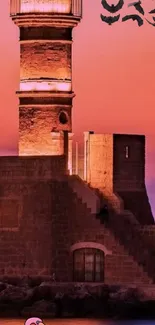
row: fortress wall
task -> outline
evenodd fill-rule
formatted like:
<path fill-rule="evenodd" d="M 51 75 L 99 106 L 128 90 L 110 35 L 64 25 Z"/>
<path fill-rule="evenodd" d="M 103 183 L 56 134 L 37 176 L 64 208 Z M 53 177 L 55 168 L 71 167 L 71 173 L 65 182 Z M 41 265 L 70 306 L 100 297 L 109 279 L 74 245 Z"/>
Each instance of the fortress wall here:
<path fill-rule="evenodd" d="M 51 224 L 51 212 L 52 206 L 50 196 L 50 186 L 49 182 L 31 181 L 33 182 L 28 182 L 4 183 L 0 185 L 1 193 L 0 201 L 1 206 L 0 225 L 0 253 L 1 257 L 0 264 L 0 275 L 14 276 L 33 275 L 48 275 L 51 264 L 51 252 L 52 248 L 51 237 L 52 236 L 50 224 Z M 46 259 L 45 256 L 45 251 L 46 253 Z"/>
<path fill-rule="evenodd" d="M 54 203 L 52 194 L 55 190 L 55 180 L 65 174 L 65 161 L 64 157 L 33 157 L 1 157 L 0 162 L 0 257 L 0 276 L 9 276 L 36 275 L 47 275 L 51 274 L 52 239 L 52 231 L 51 227 L 52 219 L 52 211 Z"/>
<path fill-rule="evenodd" d="M 86 158 L 85 156 L 86 162 L 85 161 L 86 167 L 86 172 L 87 182 L 90 183 L 93 187 L 100 188 L 107 192 L 111 192 L 113 189 L 113 136 L 109 134 L 89 134 L 88 136 L 88 140 L 85 139 L 86 153 Z"/>
<path fill-rule="evenodd" d="M 94 242 L 103 245 L 110 253 L 105 256 L 105 283 L 131 284 L 149 284 L 150 280 L 147 275 L 142 269 L 119 243 L 115 238 L 112 232 L 107 229 L 90 211 L 87 207 L 76 195 L 68 185 L 67 179 L 61 178 L 64 173 L 64 161 L 63 157 L 33 157 L 31 158 L 3 157 L 0 161 L 0 253 L 1 257 L 0 262 L 0 276 L 20 276 L 24 275 L 35 276 L 50 276 L 55 273 L 56 281 L 65 282 L 71 282 L 73 278 L 73 254 L 71 250 L 72 245 L 83 242 Z M 21 167 L 21 173 L 17 174 Z"/>
<path fill-rule="evenodd" d="M 143 191 L 145 188 L 145 136 L 141 135 L 121 134 L 113 134 L 113 173 L 114 191 L 118 192 L 131 191 Z"/>
<path fill-rule="evenodd" d="M 56 210 L 53 217 L 53 248 L 56 248 L 52 251 L 53 259 L 53 268 L 57 281 L 72 281 L 73 277 L 73 254 L 70 250 L 72 245 L 83 242 L 92 242 L 104 245 L 107 250 L 113 253 L 105 256 L 105 283 L 110 284 L 114 283 L 123 284 L 148 284 L 151 282 L 147 275 L 139 265 L 135 261 L 131 255 L 130 257 L 124 248 L 115 238 L 112 232 L 105 228 L 96 217 L 95 215 L 92 215 L 86 205 L 81 202 L 68 186 L 68 185 L 64 183 L 63 199 L 55 193 L 57 198 L 57 205 L 54 206 Z M 59 191 L 58 186 L 56 191 Z"/>
<path fill-rule="evenodd" d="M 66 164 L 65 157 L 63 156 L 38 156 L 40 157 L 34 156 L 19 156 L 21 157 L 15 156 L 3 156 L 5 157 L 0 157 L 0 182 L 13 182 L 17 180 L 21 182 L 22 180 L 31 181 L 32 179 L 37 180 L 43 179 L 43 180 L 55 178 L 66 173 Z"/>
<path fill-rule="evenodd" d="M 116 240 L 111 232 L 102 225 L 90 211 L 85 204 L 80 201 L 68 186 L 67 182 L 55 180 L 38 181 L 8 182 L 1 182 L 0 189 L 1 198 L 4 206 L 4 198 L 7 198 L 7 203 L 2 211 L 0 218 L 5 217 L 7 229 L 0 229 L 0 252 L 1 256 L 0 265 L 0 276 L 20 276 L 24 275 L 35 276 L 50 276 L 55 272 L 56 281 L 65 282 L 71 282 L 73 278 L 73 254 L 71 250 L 72 245 L 82 242 L 92 242 L 104 245 L 104 247 L 111 253 L 105 256 L 105 283 L 110 284 L 114 283 L 123 284 L 133 283 L 134 284 L 149 284 L 150 281 L 142 269 Z M 14 204 L 10 201 L 14 199 Z"/>

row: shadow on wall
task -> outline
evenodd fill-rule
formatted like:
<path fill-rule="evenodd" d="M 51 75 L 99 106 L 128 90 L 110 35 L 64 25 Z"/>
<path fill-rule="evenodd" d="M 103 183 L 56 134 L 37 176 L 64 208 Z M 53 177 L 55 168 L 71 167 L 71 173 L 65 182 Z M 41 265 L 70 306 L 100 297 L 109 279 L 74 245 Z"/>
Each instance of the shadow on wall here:
<path fill-rule="evenodd" d="M 151 179 L 153 180 L 146 182 L 146 187 L 148 194 L 149 199 L 151 206 L 154 219 L 155 221 L 155 179 Z"/>

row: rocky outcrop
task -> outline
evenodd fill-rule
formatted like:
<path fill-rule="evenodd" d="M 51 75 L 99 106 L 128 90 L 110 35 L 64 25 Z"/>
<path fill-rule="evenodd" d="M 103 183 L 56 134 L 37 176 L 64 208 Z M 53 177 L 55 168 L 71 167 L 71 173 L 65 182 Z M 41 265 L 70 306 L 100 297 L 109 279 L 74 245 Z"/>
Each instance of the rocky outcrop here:
<path fill-rule="evenodd" d="M 51 282 L 43 282 L 38 285 L 29 284 L 24 281 L 17 285 L 4 282 L 0 282 L 0 317 L 9 316 L 16 316 L 31 317 L 35 314 L 39 317 L 48 317 L 52 318 L 59 317 L 91 317 L 126 318 L 143 318 L 147 316 L 151 318 L 155 317 L 155 301 L 150 301 L 144 292 L 137 288 L 131 288 L 116 286 L 99 285 L 94 286 L 82 285 L 68 285 L 68 287 L 61 287 Z"/>

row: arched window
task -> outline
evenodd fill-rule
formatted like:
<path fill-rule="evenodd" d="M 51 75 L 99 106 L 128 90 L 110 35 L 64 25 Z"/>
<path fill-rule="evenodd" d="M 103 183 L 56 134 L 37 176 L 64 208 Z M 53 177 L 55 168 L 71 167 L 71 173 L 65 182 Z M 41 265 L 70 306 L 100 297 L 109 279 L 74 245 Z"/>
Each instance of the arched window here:
<path fill-rule="evenodd" d="M 92 248 L 81 248 L 83 249 L 78 249 L 73 252 L 73 271 L 74 281 L 81 282 L 103 282 L 104 280 L 104 252 L 98 249 Z"/>

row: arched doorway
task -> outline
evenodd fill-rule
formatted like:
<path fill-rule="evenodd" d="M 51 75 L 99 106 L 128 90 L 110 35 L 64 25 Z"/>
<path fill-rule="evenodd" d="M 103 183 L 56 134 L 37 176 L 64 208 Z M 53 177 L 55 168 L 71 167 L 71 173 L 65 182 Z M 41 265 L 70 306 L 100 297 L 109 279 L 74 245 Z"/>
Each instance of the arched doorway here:
<path fill-rule="evenodd" d="M 90 248 L 86 247 L 88 248 L 82 248 L 74 250 L 73 255 L 73 280 L 76 282 L 103 282 L 104 280 L 104 253 L 102 250 L 94 248 Z"/>

